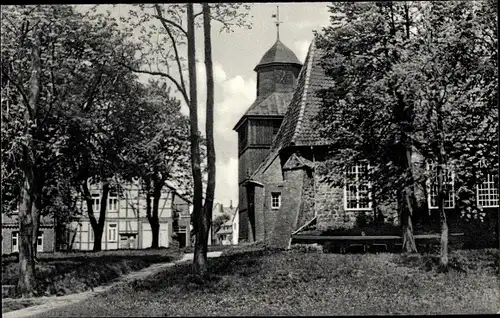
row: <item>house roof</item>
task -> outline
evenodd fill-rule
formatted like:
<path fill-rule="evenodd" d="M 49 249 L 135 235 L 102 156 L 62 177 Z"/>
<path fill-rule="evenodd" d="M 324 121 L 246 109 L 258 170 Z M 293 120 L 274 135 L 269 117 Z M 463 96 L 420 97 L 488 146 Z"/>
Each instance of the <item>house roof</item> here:
<path fill-rule="evenodd" d="M 259 116 L 277 116 L 282 117 L 285 113 L 288 105 L 291 99 L 292 99 L 293 93 L 289 92 L 272 92 L 271 94 L 259 96 L 257 98 L 251 105 L 234 127 L 233 130 L 236 130 L 244 120 L 244 119 L 248 117 Z"/>
<path fill-rule="evenodd" d="M 254 172 L 250 177 L 249 180 L 258 180 L 261 178 L 257 177 L 269 167 L 269 166 L 279 154 L 279 150 L 275 149 L 268 154 L 262 163 L 258 166 Z"/>
<path fill-rule="evenodd" d="M 302 65 L 298 59 L 291 49 L 286 46 L 278 39 L 275 43 L 263 56 L 258 64 L 254 70 L 256 70 L 261 67 L 271 64 L 295 64 Z"/>
<path fill-rule="evenodd" d="M 329 145 L 330 141 L 320 136 L 318 130 L 315 120 L 321 105 L 322 101 L 317 92 L 331 85 L 331 80 L 326 74 L 321 64 L 324 53 L 317 48 L 314 39 L 309 48 L 305 63 L 299 75 L 297 86 L 286 112 L 281 126 L 273 142 L 271 149 L 282 149 L 291 146 L 310 146 Z"/>
<path fill-rule="evenodd" d="M 3 213 L 1 219 L 3 228 L 14 227 L 18 228 L 17 227 L 19 226 L 18 219 L 18 212 L 14 212 L 12 213 Z M 42 215 L 40 221 L 40 227 L 53 227 L 54 225 L 54 220 L 52 216 L 50 215 Z"/>
<path fill-rule="evenodd" d="M 226 234 L 231 234 L 232 232 L 232 228 L 230 229 L 221 229 L 215 233 L 217 234 L 215 235 Z"/>

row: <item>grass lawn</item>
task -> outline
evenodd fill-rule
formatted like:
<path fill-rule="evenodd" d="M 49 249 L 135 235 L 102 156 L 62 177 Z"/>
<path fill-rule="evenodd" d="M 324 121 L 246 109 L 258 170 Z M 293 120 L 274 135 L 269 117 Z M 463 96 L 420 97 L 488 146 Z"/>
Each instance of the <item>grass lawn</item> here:
<path fill-rule="evenodd" d="M 47 312 L 43 317 L 72 316 L 167 316 L 262 315 L 373 315 L 408 314 L 476 314 L 496 313 L 500 308 L 500 296 L 498 276 L 498 263 L 499 255 L 497 250 L 476 250 L 451 252 L 452 269 L 446 273 L 437 273 L 431 256 L 407 256 L 400 254 L 324 254 L 309 252 L 256 250 L 252 252 L 230 252 L 217 259 L 208 260 L 212 277 L 208 282 L 200 283 L 190 273 L 190 264 L 180 264 L 145 280 L 135 281 L 93 297 L 87 301 Z"/>
<path fill-rule="evenodd" d="M 105 285 L 121 275 L 147 267 L 154 263 L 172 261 L 181 257 L 180 250 L 159 249 L 161 250 L 126 250 L 94 252 L 54 253 L 41 253 L 36 268 L 36 274 L 35 291 L 37 296 L 63 295 L 85 291 L 101 285 Z M 9 256 L 2 259 L 2 285 L 16 285 L 18 278 L 18 264 L 13 256 Z M 2 311 L 18 309 L 29 305 L 29 300 L 8 301 L 12 308 L 3 307 Z"/>

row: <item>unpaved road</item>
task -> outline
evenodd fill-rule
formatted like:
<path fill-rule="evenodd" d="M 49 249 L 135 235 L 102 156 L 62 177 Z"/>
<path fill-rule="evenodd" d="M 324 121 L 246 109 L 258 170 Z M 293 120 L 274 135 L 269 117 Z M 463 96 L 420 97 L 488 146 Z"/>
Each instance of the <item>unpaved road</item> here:
<path fill-rule="evenodd" d="M 19 310 L 3 313 L 1 317 L 8 318 L 15 318 L 28 317 L 46 312 L 46 311 L 77 303 L 86 299 L 91 296 L 104 292 L 112 287 L 122 283 L 140 279 L 153 275 L 167 268 L 183 262 L 189 261 L 193 259 L 193 253 L 184 254 L 183 258 L 177 261 L 173 262 L 154 264 L 139 271 L 130 273 L 122 277 L 114 283 L 106 286 L 95 287 L 94 290 L 81 293 L 67 295 L 58 297 L 54 296 L 48 297 L 40 297 L 36 299 L 43 303 L 39 305 L 24 308 Z M 219 257 L 223 252 L 210 252 L 206 255 L 210 258 Z"/>

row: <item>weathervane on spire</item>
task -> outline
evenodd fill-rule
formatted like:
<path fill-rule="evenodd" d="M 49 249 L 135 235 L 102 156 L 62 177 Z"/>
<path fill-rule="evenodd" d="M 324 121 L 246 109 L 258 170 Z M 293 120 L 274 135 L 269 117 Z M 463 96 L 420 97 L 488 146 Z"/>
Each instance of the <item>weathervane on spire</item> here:
<path fill-rule="evenodd" d="M 279 40 L 279 24 L 284 23 L 281 21 L 279 21 L 279 6 L 276 6 L 277 10 L 277 13 L 272 15 L 272 18 L 276 18 L 275 25 L 276 23 L 277 31 L 277 40 Z"/>

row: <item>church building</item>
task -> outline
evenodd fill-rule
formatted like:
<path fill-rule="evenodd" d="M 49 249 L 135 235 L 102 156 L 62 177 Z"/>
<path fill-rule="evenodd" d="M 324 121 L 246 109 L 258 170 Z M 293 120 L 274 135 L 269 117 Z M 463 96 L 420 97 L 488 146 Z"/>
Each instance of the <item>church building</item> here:
<path fill-rule="evenodd" d="M 369 169 L 368 163 L 361 163 L 348 169 L 345 174 L 350 176 L 343 187 L 334 187 L 323 181 L 317 170 L 325 160 L 333 143 L 319 135 L 316 119 L 323 101 L 316 92 L 329 87 L 331 83 L 322 66 L 324 53 L 316 47 L 314 39 L 310 46 L 303 66 L 293 52 L 280 41 L 279 36 L 277 41 L 264 55 L 254 70 L 257 74 L 257 97 L 234 127 L 238 134 L 239 174 L 239 241 L 266 241 L 271 247 L 286 248 L 290 246 L 292 236 L 313 223 L 319 231 L 331 228 L 352 228 L 361 214 L 375 218 L 374 199 L 371 194 L 369 182 L 361 181 L 360 176 Z M 478 185 L 477 205 L 498 210 L 498 185 L 493 182 Z M 396 202 L 376 202 L 376 215 L 382 217 L 384 223 L 399 225 Z M 420 204 L 427 204 L 429 209 L 437 209 L 435 187 L 431 185 L 428 190 L 415 188 Z M 445 204 L 446 208 L 455 209 L 455 197 L 453 193 L 453 180 L 448 180 L 451 193 Z M 490 201 L 484 202 L 485 190 Z M 416 152 L 415 163 L 421 159 Z"/>

